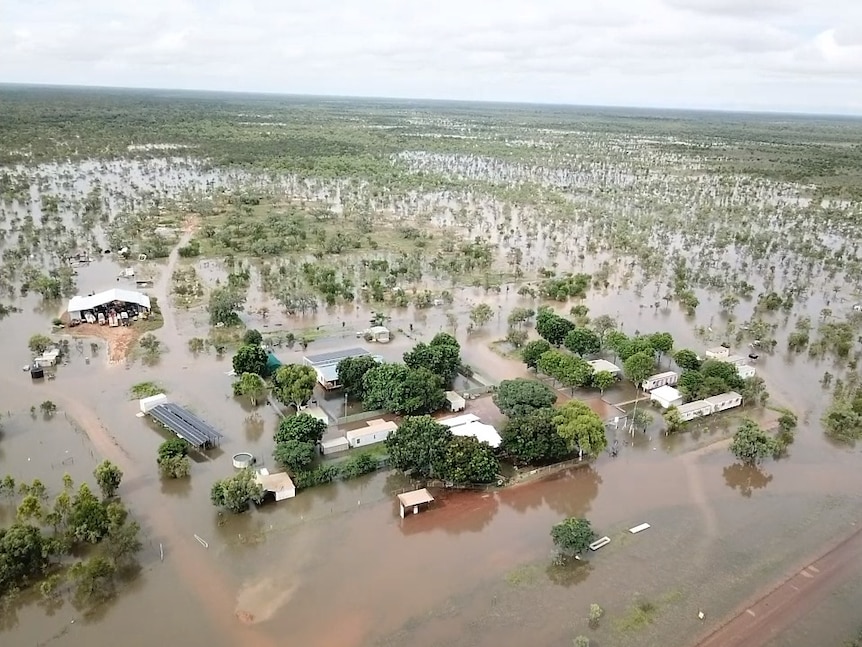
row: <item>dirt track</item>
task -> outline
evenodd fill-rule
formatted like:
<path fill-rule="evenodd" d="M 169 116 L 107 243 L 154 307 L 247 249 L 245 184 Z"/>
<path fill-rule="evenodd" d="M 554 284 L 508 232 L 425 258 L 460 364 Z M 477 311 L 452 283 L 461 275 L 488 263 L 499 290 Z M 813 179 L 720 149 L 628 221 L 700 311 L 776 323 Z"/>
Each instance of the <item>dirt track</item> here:
<path fill-rule="evenodd" d="M 765 644 L 802 617 L 825 598 L 836 587 L 859 572 L 860 564 L 859 558 L 862 553 L 862 526 L 849 536 L 820 557 L 800 570 L 795 570 L 791 576 L 744 608 L 697 643 L 698 647 L 759 647 Z"/>

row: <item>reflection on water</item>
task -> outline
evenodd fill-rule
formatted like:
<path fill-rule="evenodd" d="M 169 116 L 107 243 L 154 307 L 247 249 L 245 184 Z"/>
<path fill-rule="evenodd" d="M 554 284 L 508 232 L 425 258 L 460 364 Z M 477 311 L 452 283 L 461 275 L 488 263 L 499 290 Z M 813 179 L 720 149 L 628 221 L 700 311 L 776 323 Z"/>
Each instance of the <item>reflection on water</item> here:
<path fill-rule="evenodd" d="M 739 463 L 735 463 L 723 468 L 723 475 L 727 486 L 734 490 L 738 490 L 743 497 L 751 497 L 754 490 L 764 489 L 773 479 L 773 475 L 766 473 L 760 466 L 746 465 Z"/>

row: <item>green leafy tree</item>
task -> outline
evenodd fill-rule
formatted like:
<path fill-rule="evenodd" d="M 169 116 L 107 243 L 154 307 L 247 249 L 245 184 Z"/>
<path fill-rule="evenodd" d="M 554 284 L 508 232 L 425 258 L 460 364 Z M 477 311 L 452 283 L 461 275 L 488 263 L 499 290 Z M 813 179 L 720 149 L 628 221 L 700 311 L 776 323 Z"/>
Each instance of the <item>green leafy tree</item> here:
<path fill-rule="evenodd" d="M 392 466 L 406 472 L 411 472 L 420 477 L 440 477 L 446 474 L 446 460 L 448 447 L 453 438 L 451 429 L 434 421 L 429 415 L 406 417 L 395 431 L 390 434 L 385 443 Z"/>
<path fill-rule="evenodd" d="M 273 377 L 273 393 L 278 401 L 283 404 L 293 406 L 298 412 L 312 396 L 314 388 L 317 382 L 317 375 L 314 369 L 308 366 L 293 364 L 285 364 L 278 368 Z"/>
<path fill-rule="evenodd" d="M 598 371 L 593 374 L 592 383 L 594 387 L 599 389 L 602 394 L 603 394 L 605 390 L 616 383 L 616 376 L 609 371 Z"/>
<path fill-rule="evenodd" d="M 113 497 L 119 487 L 123 474 L 119 467 L 107 460 L 105 460 L 95 468 L 93 474 L 104 498 L 109 498 Z"/>
<path fill-rule="evenodd" d="M 403 359 L 405 365 L 413 369 L 425 368 L 439 377 L 443 385 L 448 387 L 452 385 L 461 365 L 460 346 L 453 336 L 446 333 L 438 333 L 429 344 L 421 342 L 410 351 L 404 354 Z"/>
<path fill-rule="evenodd" d="M 524 362 L 528 368 L 536 369 L 539 360 L 543 354 L 551 350 L 551 344 L 547 341 L 542 339 L 528 342 L 522 350 L 521 355 Z"/>
<path fill-rule="evenodd" d="M 580 357 L 564 354 L 559 366 L 559 373 L 555 377 L 565 386 L 571 389 L 573 394 L 575 388 L 583 388 L 591 386 L 593 381 L 594 369 L 587 361 Z"/>
<path fill-rule="evenodd" d="M 273 456 L 277 463 L 292 471 L 297 471 L 305 468 L 312 463 L 315 453 L 315 445 L 311 443 L 299 441 L 291 438 L 277 444 Z"/>
<path fill-rule="evenodd" d="M 241 374 L 239 378 L 234 381 L 232 386 L 234 395 L 248 397 L 254 407 L 266 397 L 267 387 L 265 380 L 259 374 L 246 372 Z"/>
<path fill-rule="evenodd" d="M 597 535 L 592 529 L 590 522 L 584 518 L 576 518 L 570 517 L 552 527 L 551 534 L 554 544 L 559 552 L 566 557 L 573 557 L 583 554 L 589 549 L 589 545 L 596 539 Z"/>
<path fill-rule="evenodd" d="M 653 374 L 655 367 L 654 359 L 653 355 L 645 352 L 639 352 L 632 355 L 625 360 L 623 364 L 623 371 L 626 377 L 636 385 L 639 390 L 646 378 Z"/>
<path fill-rule="evenodd" d="M 263 500 L 264 492 L 262 485 L 257 482 L 254 471 L 247 468 L 230 477 L 215 482 L 212 487 L 210 497 L 213 504 L 218 507 L 223 507 L 234 513 L 240 513 L 248 509 L 251 502 L 258 503 Z"/>
<path fill-rule="evenodd" d="M 242 341 L 243 345 L 261 346 L 263 339 L 262 334 L 256 329 L 248 329 L 243 335 Z"/>
<path fill-rule="evenodd" d="M 648 338 L 650 344 L 657 354 L 660 362 L 663 355 L 670 353 L 673 347 L 674 341 L 672 335 L 666 332 L 658 332 L 651 334 Z"/>
<path fill-rule="evenodd" d="M 365 392 L 363 403 L 367 410 L 381 409 L 401 415 L 416 415 L 435 412 L 443 408 L 446 401 L 440 377 L 423 367 L 413 369 L 401 364 L 380 364 L 367 372 L 363 381 Z"/>
<path fill-rule="evenodd" d="M 555 350 L 549 350 L 540 357 L 537 363 L 537 371 L 558 381 L 563 374 L 564 370 L 564 366 L 567 355 L 561 351 Z"/>
<path fill-rule="evenodd" d="M 293 440 L 302 443 L 308 443 L 314 446 L 320 442 L 326 430 L 326 423 L 318 418 L 306 413 L 298 413 L 298 414 L 284 418 L 280 422 L 274 437 L 275 443 L 280 444 Z"/>
<path fill-rule="evenodd" d="M 159 446 L 157 458 L 157 463 L 161 474 L 166 477 L 171 478 L 183 478 L 189 476 L 191 470 L 191 466 L 188 457 L 188 443 L 182 439 L 176 438 L 165 441 Z"/>
<path fill-rule="evenodd" d="M 210 324 L 214 326 L 219 325 L 230 326 L 239 325 L 241 322 L 238 313 L 243 310 L 246 297 L 238 289 L 228 286 L 215 288 L 211 291 L 208 305 L 208 309 L 210 317 Z"/>
<path fill-rule="evenodd" d="M 487 303 L 481 303 L 471 308 L 469 316 L 472 324 L 475 328 L 481 328 L 489 322 L 493 316 L 493 310 Z"/>
<path fill-rule="evenodd" d="M 76 604 L 80 606 L 94 606 L 109 600 L 115 593 L 115 576 L 117 568 L 113 561 L 103 555 L 96 555 L 88 559 L 75 563 L 69 570 L 69 575 L 75 586 L 75 592 L 74 596 Z"/>
<path fill-rule="evenodd" d="M 754 421 L 747 419 L 742 422 L 734 435 L 730 450 L 736 458 L 746 465 L 757 465 L 770 456 L 775 457 L 779 456 L 782 448 L 776 439 L 767 434 Z"/>
<path fill-rule="evenodd" d="M 712 359 L 708 359 L 701 364 L 700 373 L 706 378 L 714 377 L 719 379 L 728 387 L 724 390 L 741 390 L 744 386 L 744 380 L 740 377 L 736 366 L 728 362 Z"/>
<path fill-rule="evenodd" d="M 595 456 L 605 449 L 607 442 L 604 426 L 598 415 L 582 402 L 571 400 L 557 410 L 553 420 L 559 434 L 564 440 L 570 452 L 578 451 L 582 455 Z"/>
<path fill-rule="evenodd" d="M 555 392 L 545 384 L 532 379 L 518 378 L 513 380 L 505 380 L 500 383 L 493 396 L 493 401 L 503 414 L 510 417 L 527 414 L 536 409 L 550 407 L 556 402 L 557 396 Z"/>
<path fill-rule="evenodd" d="M 635 354 L 642 353 L 654 358 L 655 350 L 652 346 L 649 337 L 637 336 L 628 339 L 624 342 L 620 344 L 617 353 L 620 359 L 624 362 Z"/>
<path fill-rule="evenodd" d="M 43 537 L 39 529 L 31 525 L 15 523 L 6 528 L 0 528 L 0 595 L 4 595 L 27 584 L 31 580 L 40 577 L 47 565 L 47 552 L 45 548 Z"/>
<path fill-rule="evenodd" d="M 558 347 L 562 344 L 569 332 L 575 327 L 573 323 L 567 319 L 556 314 L 549 308 L 540 308 L 536 320 L 536 330 L 538 334 L 552 345 Z"/>
<path fill-rule="evenodd" d="M 234 372 L 237 376 L 247 373 L 255 374 L 259 376 L 265 376 L 267 373 L 267 364 L 268 356 L 265 350 L 258 345 L 253 345 L 247 344 L 240 347 L 232 359 L 232 364 Z"/>
<path fill-rule="evenodd" d="M 615 319 L 608 315 L 601 315 L 592 320 L 592 327 L 599 336 L 604 346 L 608 332 L 614 330 L 618 325 Z"/>
<path fill-rule="evenodd" d="M 488 443 L 482 442 L 471 436 L 454 436 L 448 444 L 444 460 L 443 479 L 459 484 L 474 483 L 487 483 L 495 480 L 499 471 L 499 464 L 493 450 Z"/>
<path fill-rule="evenodd" d="M 365 395 L 363 380 L 366 373 L 379 363 L 373 356 L 365 355 L 364 356 L 348 357 L 340 360 L 337 366 L 337 372 L 339 381 L 343 388 L 345 393 L 351 397 L 361 400 Z"/>
<path fill-rule="evenodd" d="M 704 388 L 704 377 L 698 370 L 684 370 L 678 380 L 676 387 L 683 395 L 690 399 L 698 399 Z"/>
<path fill-rule="evenodd" d="M 129 520 L 126 508 L 118 502 L 112 502 L 105 507 L 108 518 L 108 533 L 106 538 L 102 543 L 107 554 L 117 565 L 126 565 L 130 563 L 132 556 L 140 550 L 142 546 L 139 538 L 140 526 L 136 521 Z"/>
<path fill-rule="evenodd" d="M 664 412 L 663 416 L 666 426 L 666 435 L 681 430 L 685 424 L 677 407 L 671 406 Z"/>
<path fill-rule="evenodd" d="M 621 357 L 620 349 L 624 349 L 629 340 L 628 336 L 620 330 L 612 329 L 605 334 L 604 341 L 604 345 L 614 353 L 614 358 Z"/>
<path fill-rule="evenodd" d="M 86 483 L 82 483 L 72 500 L 68 521 L 68 532 L 70 537 L 79 542 L 97 543 L 107 534 L 109 524 L 105 507 L 93 494 Z"/>
<path fill-rule="evenodd" d="M 520 464 L 530 464 L 551 462 L 562 459 L 569 453 L 566 443 L 557 431 L 557 426 L 554 420 L 556 413 L 553 409 L 546 408 L 534 410 L 524 415 L 518 415 L 510 418 L 501 431 L 501 448 L 503 452 Z"/>
<path fill-rule="evenodd" d="M 687 349 L 681 349 L 674 354 L 674 360 L 679 367 L 684 370 L 695 371 L 699 371 L 702 362 L 694 351 Z"/>
<path fill-rule="evenodd" d="M 598 335 L 590 329 L 583 327 L 579 327 L 569 331 L 564 339 L 564 346 L 572 352 L 580 356 L 591 355 L 599 352 L 601 348 L 601 341 Z"/>
<path fill-rule="evenodd" d="M 29 338 L 28 347 L 34 354 L 41 354 L 51 346 L 53 342 L 50 337 L 42 334 L 35 334 Z"/>

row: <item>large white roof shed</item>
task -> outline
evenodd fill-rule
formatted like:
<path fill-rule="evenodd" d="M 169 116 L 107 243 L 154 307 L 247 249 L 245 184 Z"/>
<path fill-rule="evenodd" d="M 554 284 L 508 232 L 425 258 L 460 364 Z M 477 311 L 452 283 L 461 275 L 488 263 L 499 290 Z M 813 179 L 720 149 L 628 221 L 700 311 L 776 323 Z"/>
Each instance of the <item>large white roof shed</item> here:
<path fill-rule="evenodd" d="M 70 299 L 67 309 L 68 313 L 78 313 L 117 301 L 128 303 L 134 303 L 149 310 L 151 307 L 150 297 L 140 292 L 118 288 L 114 288 L 102 292 L 87 296 L 76 296 Z"/>

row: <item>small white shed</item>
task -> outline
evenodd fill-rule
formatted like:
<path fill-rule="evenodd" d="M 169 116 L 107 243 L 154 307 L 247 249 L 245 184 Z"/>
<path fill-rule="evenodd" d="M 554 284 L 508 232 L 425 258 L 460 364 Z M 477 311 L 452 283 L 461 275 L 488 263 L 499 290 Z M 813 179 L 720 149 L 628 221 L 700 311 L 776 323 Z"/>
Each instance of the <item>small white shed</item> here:
<path fill-rule="evenodd" d="M 454 391 L 446 391 L 445 394 L 446 399 L 452 412 L 458 412 L 464 410 L 466 403 L 465 399 L 461 395 Z"/>
<path fill-rule="evenodd" d="M 666 409 L 672 406 L 678 406 L 682 404 L 684 399 L 682 394 L 676 389 L 670 386 L 661 386 L 650 392 L 650 400 L 659 404 L 662 408 Z"/>
<path fill-rule="evenodd" d="M 706 350 L 705 354 L 707 359 L 724 359 L 728 357 L 730 353 L 729 348 L 722 346 L 718 346 Z"/>
<path fill-rule="evenodd" d="M 265 468 L 261 468 L 256 475 L 256 481 L 262 486 L 265 491 L 273 493 L 276 501 L 292 498 L 296 496 L 296 488 L 290 477 L 287 473 L 283 472 L 272 474 Z"/>
<path fill-rule="evenodd" d="M 737 372 L 740 378 L 747 379 L 756 375 L 756 371 L 755 367 L 748 365 L 737 365 Z"/>
<path fill-rule="evenodd" d="M 322 455 L 330 455 L 336 453 L 345 451 L 350 448 L 350 444 L 348 440 L 345 436 L 341 436 L 322 441 L 320 445 Z"/>
<path fill-rule="evenodd" d="M 389 421 L 382 419 L 369 420 L 366 426 L 346 432 L 345 435 L 350 447 L 358 447 L 383 442 L 386 440 L 391 432 L 397 429 L 397 424 L 393 421 Z"/>
<path fill-rule="evenodd" d="M 147 413 L 157 406 L 169 402 L 166 394 L 162 393 L 140 399 L 139 402 L 140 411 L 143 413 Z"/>

